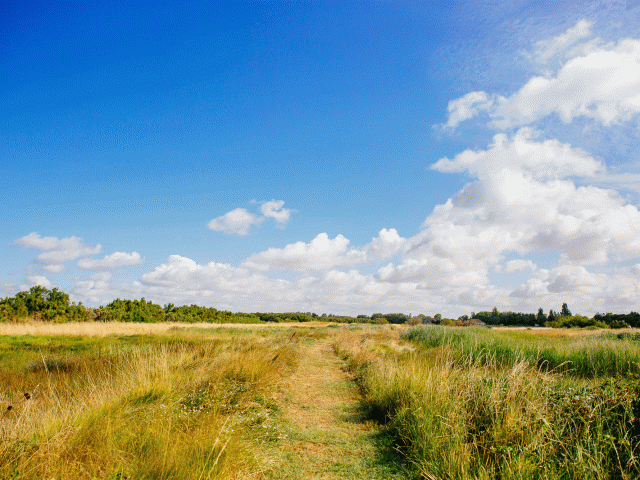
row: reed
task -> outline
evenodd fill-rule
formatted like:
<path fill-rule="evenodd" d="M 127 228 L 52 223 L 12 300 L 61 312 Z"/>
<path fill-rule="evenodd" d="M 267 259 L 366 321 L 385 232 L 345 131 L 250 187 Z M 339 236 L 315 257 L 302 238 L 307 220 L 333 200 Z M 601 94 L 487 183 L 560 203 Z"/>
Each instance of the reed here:
<path fill-rule="evenodd" d="M 542 371 L 561 373 L 587 378 L 626 376 L 640 375 L 640 344 L 633 335 L 620 335 L 604 333 L 598 335 L 555 338 L 537 336 L 532 330 L 516 333 L 512 331 L 495 331 L 484 328 L 463 328 L 430 326 L 412 329 L 406 332 L 403 337 L 427 348 L 441 347 L 451 350 L 456 361 L 463 362 L 470 361 L 484 365 L 496 364 L 503 367 L 511 367 L 521 362 L 530 367 L 534 367 Z"/>

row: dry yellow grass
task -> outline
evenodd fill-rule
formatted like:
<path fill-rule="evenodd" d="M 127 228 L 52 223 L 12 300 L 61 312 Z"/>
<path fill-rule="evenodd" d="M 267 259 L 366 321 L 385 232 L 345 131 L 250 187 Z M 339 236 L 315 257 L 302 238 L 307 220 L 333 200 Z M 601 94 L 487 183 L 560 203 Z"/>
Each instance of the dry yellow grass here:
<path fill-rule="evenodd" d="M 492 327 L 491 330 L 496 331 L 510 331 L 521 332 L 525 331 L 531 334 L 546 337 L 558 338 L 565 337 L 577 337 L 595 335 L 601 333 L 603 329 L 594 329 L 594 330 L 575 328 L 562 328 L 540 327 L 533 328 L 519 327 Z M 635 331 L 638 329 L 626 329 L 625 331 L 631 330 Z"/>
<path fill-rule="evenodd" d="M 26 323 L 0 323 L 0 335 L 32 335 L 55 336 L 63 335 L 80 336 L 104 336 L 116 334 L 125 335 L 159 335 L 171 333 L 177 330 L 189 328 L 208 329 L 214 330 L 222 328 L 231 328 L 250 329 L 271 328 L 282 329 L 294 327 L 305 328 L 321 328 L 331 324 L 326 322 L 288 323 L 236 324 L 224 324 L 198 323 L 188 324 L 175 322 L 159 323 L 133 323 L 111 322 L 74 322 L 62 323 L 28 322 Z"/>
<path fill-rule="evenodd" d="M 297 351 L 279 332 L 268 339 L 254 334 L 238 336 L 228 334 L 224 340 L 200 343 L 134 346 L 120 354 L 87 358 L 85 362 L 61 371 L 50 371 L 46 367 L 35 369 L 29 367 L 17 372 L 32 384 L 29 399 L 23 398 L 23 391 L 3 392 L 12 405 L 10 410 L 2 403 L 5 412 L 0 421 L 0 478 L 30 479 L 37 478 L 75 479 L 80 478 L 158 478 L 179 480 L 213 478 L 249 478 L 256 469 L 254 457 L 248 441 L 256 428 L 247 417 L 251 411 L 261 413 L 268 407 L 268 395 L 295 366 Z M 64 329 L 68 334 L 78 335 L 78 330 Z"/>

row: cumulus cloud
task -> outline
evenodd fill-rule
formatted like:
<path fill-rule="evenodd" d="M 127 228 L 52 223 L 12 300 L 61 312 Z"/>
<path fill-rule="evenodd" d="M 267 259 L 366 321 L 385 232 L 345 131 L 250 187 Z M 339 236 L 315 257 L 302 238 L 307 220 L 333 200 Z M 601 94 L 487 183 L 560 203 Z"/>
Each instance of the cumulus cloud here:
<path fill-rule="evenodd" d="M 327 233 L 320 233 L 310 243 L 298 242 L 288 245 L 283 248 L 272 248 L 251 256 L 242 265 L 253 269 L 264 271 L 275 269 L 286 269 L 300 272 L 329 269 L 338 264 L 343 263 L 350 241 L 340 234 L 331 240 Z"/>
<path fill-rule="evenodd" d="M 546 180 L 562 178 L 573 176 L 592 176 L 605 170 L 605 166 L 580 149 L 572 148 L 570 144 L 562 143 L 557 140 L 535 141 L 537 134 L 535 130 L 528 128 L 521 128 L 511 139 L 505 134 L 499 134 L 494 137 L 489 149 L 476 151 L 466 150 L 459 154 L 452 160 L 444 157 L 430 167 L 441 172 L 458 173 L 465 172 L 484 181 L 489 181 L 506 172 L 521 173 L 525 177 L 537 180 Z M 503 183 L 502 179 L 498 179 L 498 183 Z M 519 185 L 513 185 L 517 191 Z"/>
<path fill-rule="evenodd" d="M 225 214 L 210 221 L 207 228 L 216 231 L 220 231 L 226 234 L 232 234 L 244 236 L 248 235 L 252 225 L 257 225 L 263 222 L 268 218 L 274 218 L 277 228 L 284 228 L 290 219 L 291 214 L 295 211 L 289 209 L 283 208 L 285 202 L 281 200 L 273 200 L 262 202 L 260 209 L 262 213 L 262 216 L 251 213 L 243 208 L 237 208 Z M 253 200 L 252 203 L 257 203 Z"/>
<path fill-rule="evenodd" d="M 20 287 L 24 290 L 30 287 L 34 286 L 39 285 L 48 289 L 52 289 L 53 285 L 51 281 L 47 278 L 43 276 L 39 275 L 28 275 L 27 277 L 28 285 Z"/>
<path fill-rule="evenodd" d="M 507 262 L 504 266 L 498 264 L 495 269 L 497 273 L 509 273 L 520 272 L 530 270 L 536 270 L 537 266 L 530 260 L 515 259 Z"/>
<path fill-rule="evenodd" d="M 112 272 L 101 272 L 91 276 L 89 280 L 84 280 L 78 281 L 72 293 L 74 296 L 78 296 L 86 298 L 93 302 L 98 302 L 101 296 L 109 295 L 114 296 L 114 294 L 118 295 L 118 292 L 111 286 Z"/>
<path fill-rule="evenodd" d="M 290 218 L 292 211 L 289 209 L 282 208 L 285 202 L 281 200 L 271 200 L 273 201 L 264 202 L 261 206 L 261 211 L 265 218 L 273 218 L 276 222 L 279 227 L 283 228 L 288 222 Z"/>
<path fill-rule="evenodd" d="M 220 231 L 226 234 L 232 234 L 246 236 L 249 232 L 251 226 L 259 224 L 264 221 L 264 217 L 260 217 L 247 211 L 245 208 L 236 208 L 222 216 L 215 218 L 208 223 L 208 229 L 216 231 Z"/>
<path fill-rule="evenodd" d="M 100 252 L 102 248 L 100 244 L 93 246 L 83 243 L 81 239 L 74 236 L 60 239 L 56 237 L 42 237 L 34 231 L 27 236 L 17 239 L 14 243 L 27 248 L 35 249 L 45 251 L 36 258 L 37 262 L 41 264 L 44 270 L 54 273 L 62 271 L 68 261 L 74 260 L 78 258 L 91 256 Z"/>
<path fill-rule="evenodd" d="M 140 282 L 135 283 L 131 290 L 150 298 L 169 298 L 173 301 L 208 303 L 223 308 L 228 304 L 243 311 L 306 311 L 351 313 L 371 311 L 384 306 L 387 301 L 393 310 L 397 310 L 399 304 L 407 306 L 407 297 L 403 304 L 394 296 L 402 287 L 381 282 L 372 275 L 364 275 L 356 270 L 343 271 L 330 269 L 316 276 L 302 275 L 294 280 L 272 279 L 257 271 L 222 263 L 199 264 L 191 259 L 173 254 L 165 262 L 141 277 Z"/>
<path fill-rule="evenodd" d="M 244 267 L 262 271 L 286 269 L 301 272 L 305 272 L 327 270 L 337 266 L 350 266 L 392 256 L 406 245 L 406 239 L 402 238 L 395 229 L 384 229 L 379 232 L 379 236 L 375 238 L 368 244 L 361 248 L 348 248 L 350 241 L 342 235 L 337 235 L 334 239 L 330 239 L 327 233 L 318 234 L 310 243 L 300 242 L 290 244 L 282 248 L 272 248 L 251 256 L 243 263 Z"/>
<path fill-rule="evenodd" d="M 463 121 L 474 117 L 483 111 L 487 111 L 491 119 L 490 125 L 501 130 L 527 125 L 554 113 L 566 124 L 577 117 L 582 116 L 596 119 L 605 125 L 628 119 L 640 111 L 640 39 L 621 39 L 617 44 L 605 45 L 598 41 L 570 49 L 579 39 L 589 35 L 591 23 L 582 21 L 562 35 L 546 41 L 538 42 L 534 51 L 533 58 L 540 62 L 548 61 L 563 52 L 570 57 L 561 67 L 555 76 L 534 76 L 512 96 L 490 95 L 483 91 L 472 92 L 449 103 L 449 118 L 446 125 L 453 128 Z"/>
<path fill-rule="evenodd" d="M 537 304 L 556 305 L 566 302 L 575 305 L 574 313 L 580 313 L 579 308 L 582 313 L 601 311 L 613 311 L 620 312 L 633 308 L 638 292 L 638 280 L 634 277 L 632 269 L 622 269 L 613 274 L 595 273 L 580 265 L 561 265 L 550 270 L 542 269 L 536 271 L 531 278 L 522 285 L 511 292 L 510 297 L 532 307 Z"/>
<path fill-rule="evenodd" d="M 448 103 L 449 118 L 444 127 L 453 128 L 457 127 L 459 123 L 474 117 L 482 111 L 486 111 L 490 110 L 494 103 L 494 99 L 488 97 L 487 93 L 482 91 L 471 92 L 460 98 L 453 100 Z"/>
<path fill-rule="evenodd" d="M 510 138 L 503 134 L 497 135 L 488 149 L 476 151 L 467 150 L 450 159 L 444 157 L 431 167 L 442 172 L 464 173 L 476 178 L 445 203 L 436 207 L 422 225 L 423 230 L 408 241 L 402 260 L 397 266 L 392 263 L 378 270 L 378 279 L 392 283 L 414 283 L 420 288 L 431 290 L 449 287 L 474 290 L 491 288 L 487 273 L 502 261 L 506 253 L 513 251 L 525 256 L 528 252 L 550 249 L 560 252 L 561 261 L 571 265 L 601 264 L 612 258 L 633 258 L 640 255 L 640 213 L 636 207 L 627 203 L 614 191 L 591 186 L 577 187 L 570 178 L 577 176 L 589 177 L 603 170 L 604 166 L 581 150 L 555 140 L 537 141 L 532 130 L 522 129 Z M 503 271 L 510 272 L 526 269 L 535 270 L 535 264 L 524 261 L 508 262 Z M 558 280 L 555 288 L 561 288 L 563 280 Z M 527 288 L 535 290 L 535 282 Z"/>
<path fill-rule="evenodd" d="M 78 267 L 90 270 L 113 270 L 125 266 L 138 264 L 142 262 L 139 252 L 125 253 L 127 252 L 115 252 L 114 254 L 108 255 L 101 259 L 94 259 L 84 258 L 78 261 Z"/>
<path fill-rule="evenodd" d="M 241 267 L 235 267 L 229 264 L 211 262 L 205 265 L 199 265 L 194 260 L 178 255 L 171 255 L 166 262 L 155 268 L 155 270 L 142 276 L 141 281 L 148 285 L 171 287 L 191 292 L 203 291 L 219 291 L 229 289 L 233 290 L 243 288 L 248 294 L 255 288 L 266 288 L 273 287 L 273 283 L 266 277 Z"/>
<path fill-rule="evenodd" d="M 618 119 L 627 118 L 640 111 L 640 40 L 626 39 L 611 48 L 598 48 L 582 56 L 573 58 L 567 62 L 554 78 L 533 77 L 520 90 L 510 97 L 500 97 L 491 115 L 494 125 L 499 128 L 507 128 L 528 124 L 555 112 L 563 122 L 568 123 L 578 116 L 584 116 L 594 118 L 607 125 Z"/>

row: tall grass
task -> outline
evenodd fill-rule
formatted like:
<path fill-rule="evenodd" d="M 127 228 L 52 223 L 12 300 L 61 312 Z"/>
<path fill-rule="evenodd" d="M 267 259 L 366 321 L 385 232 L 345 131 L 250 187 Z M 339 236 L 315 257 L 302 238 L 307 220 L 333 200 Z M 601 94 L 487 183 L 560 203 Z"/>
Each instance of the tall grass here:
<path fill-rule="evenodd" d="M 270 399 L 270 393 L 281 378 L 289 373 L 297 361 L 297 350 L 282 335 L 262 336 L 246 334 L 213 341 L 201 342 L 181 340 L 139 343 L 111 340 L 110 349 L 76 353 L 69 349 L 35 358 L 22 357 L 13 368 L 5 367 L 2 372 L 3 378 L 13 377 L 0 394 L 0 407 L 4 412 L 0 421 L 0 478 L 24 479 L 39 478 L 69 479 L 88 478 L 154 478 L 171 479 L 248 478 L 259 473 L 252 451 L 252 430 L 257 414 L 268 415 L 276 407 Z"/>
<path fill-rule="evenodd" d="M 488 329 L 474 328 L 417 327 L 406 332 L 402 337 L 428 348 L 442 347 L 450 350 L 455 361 L 477 363 L 481 365 L 497 365 L 503 367 L 511 367 L 520 363 L 546 372 L 550 371 L 588 378 L 607 376 L 630 376 L 640 374 L 640 342 L 634 341 L 632 336 L 606 334 L 568 338 L 546 338 L 537 336 L 533 333 L 494 332 Z"/>
<path fill-rule="evenodd" d="M 385 340 L 362 332 L 342 332 L 335 345 L 359 380 L 369 415 L 386 424 L 397 448 L 414 467 L 418 477 L 437 479 L 485 479 L 560 478 L 571 479 L 638 478 L 640 474 L 638 458 L 640 451 L 640 386 L 635 379 L 588 380 L 543 369 L 523 356 L 512 355 L 502 342 L 492 346 L 483 336 L 484 344 L 467 345 L 481 334 L 455 330 L 447 332 L 447 343 L 434 336 L 425 337 L 430 348 L 407 350 L 392 332 L 387 332 L 387 344 L 396 346 L 382 354 L 378 345 Z M 416 332 L 406 336 L 415 339 Z"/>

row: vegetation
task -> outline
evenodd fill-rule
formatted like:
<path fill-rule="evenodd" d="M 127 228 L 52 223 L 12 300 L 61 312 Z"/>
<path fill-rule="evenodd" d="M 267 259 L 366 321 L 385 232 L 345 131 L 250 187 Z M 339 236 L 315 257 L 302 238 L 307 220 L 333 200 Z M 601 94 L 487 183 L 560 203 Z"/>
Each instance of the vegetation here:
<path fill-rule="evenodd" d="M 69 295 L 60 291 L 56 288 L 49 290 L 41 286 L 34 286 L 28 291 L 19 292 L 13 297 L 8 297 L 0 300 L 0 321 L 23 319 L 41 320 L 72 321 L 86 321 L 92 317 L 92 312 L 81 304 L 69 303 Z"/>
<path fill-rule="evenodd" d="M 637 338 L 612 334 L 575 338 L 535 338 L 529 334 L 480 329 L 456 329 L 431 326 L 411 330 L 401 338 L 393 331 L 350 330 L 337 337 L 335 348 L 345 359 L 360 383 L 368 416 L 385 424 L 396 448 L 413 468 L 416 477 L 446 479 L 530 479 L 560 478 L 567 479 L 638 478 L 640 474 L 640 382 L 634 374 L 638 367 L 624 367 L 621 362 L 638 362 Z M 576 368 L 551 368 L 523 348 L 529 340 L 542 348 L 555 349 L 556 362 L 564 358 L 583 366 Z M 619 362 L 616 368 L 608 368 L 600 354 Z M 590 355 L 597 367 L 588 369 Z"/>
<path fill-rule="evenodd" d="M 349 478 L 528 479 L 561 478 L 565 479 L 640 478 L 640 334 L 635 331 L 560 330 L 548 329 L 346 324 L 320 328 L 308 323 L 277 329 L 277 319 L 259 326 L 223 327 L 143 323 L 7 324 L 5 331 L 51 331 L 50 335 L 0 335 L 0 478 L 192 479 L 209 478 Z M 361 392 L 361 402 L 333 353 L 331 346 L 352 373 Z M 92 324 L 92 336 L 73 335 L 73 330 L 84 331 Z"/>
<path fill-rule="evenodd" d="M 610 313 L 604 314 L 596 313 L 593 318 L 590 318 L 579 315 L 573 316 L 566 303 L 563 303 L 560 314 L 550 310 L 548 315 L 545 315 L 541 307 L 536 315 L 532 314 L 513 312 L 500 312 L 494 307 L 492 311 L 483 311 L 472 314 L 472 319 L 477 319 L 488 325 L 519 326 L 543 326 L 547 325 L 556 328 L 590 327 L 595 328 L 620 328 L 631 327 L 640 328 L 640 314 L 632 311 L 628 314 L 614 314 Z"/>
<path fill-rule="evenodd" d="M 613 328 L 640 327 L 640 314 L 633 312 L 629 314 L 597 314 L 591 319 L 579 315 L 573 316 L 566 303 L 562 305 L 561 313 L 557 314 L 552 310 L 546 316 L 541 307 L 537 314 L 513 312 L 500 312 L 494 307 L 492 311 L 484 311 L 460 316 L 457 320 L 444 318 L 439 314 L 429 317 L 423 314 L 415 316 L 399 313 L 375 313 L 370 316 L 360 314 L 355 317 L 330 314 L 318 315 L 312 312 L 252 313 L 221 311 L 214 308 L 195 305 L 175 306 L 172 302 L 163 306 L 144 300 L 115 299 L 107 305 L 96 308 L 87 308 L 81 304 L 69 303 L 69 295 L 56 289 L 50 290 L 41 286 L 35 286 L 12 297 L 0 299 L 0 322 L 49 321 L 57 322 L 80 321 L 108 321 L 153 323 L 159 322 L 212 323 L 243 323 L 328 321 L 337 323 L 408 324 L 432 323 L 448 326 L 472 326 L 481 323 L 488 325 L 549 326 L 556 328 L 588 327 L 595 328 Z"/>
<path fill-rule="evenodd" d="M 207 339 L 200 336 L 54 337 L 0 337 L 0 376 L 3 388 L 0 397 L 3 413 L 0 428 L 3 441 L 0 445 L 0 478 L 24 479 L 39 478 L 73 479 L 82 478 L 161 478 L 168 479 L 241 478 L 256 469 L 255 444 L 257 440 L 277 442 L 280 434 L 274 427 L 263 428 L 265 420 L 278 411 L 271 395 L 279 381 L 291 372 L 297 362 L 296 340 L 276 335 L 262 337 L 250 332 Z"/>
<path fill-rule="evenodd" d="M 357 318 L 330 314 L 319 316 L 314 313 L 287 312 L 283 313 L 249 313 L 221 311 L 214 308 L 195 305 L 179 306 L 169 303 L 163 307 L 141 298 L 140 300 L 116 299 L 107 305 L 94 309 L 85 307 L 81 304 L 69 303 L 69 295 L 56 289 L 50 290 L 40 286 L 34 286 L 28 291 L 20 292 L 13 297 L 8 297 L 0 300 L 0 321 L 22 322 L 31 320 L 60 322 L 77 321 L 108 321 L 153 323 L 157 322 L 220 323 L 305 322 L 317 320 L 346 323 L 376 322 L 369 317 L 361 316 Z"/>
<path fill-rule="evenodd" d="M 471 362 L 475 365 L 491 367 L 511 368 L 519 364 L 545 372 L 563 373 L 567 375 L 588 378 L 601 377 L 631 376 L 640 374 L 640 342 L 631 337 L 620 337 L 613 335 L 604 335 L 582 336 L 573 338 L 543 337 L 529 331 L 496 332 L 492 330 L 481 328 L 444 328 L 433 327 L 410 329 L 402 335 L 404 339 L 410 340 L 427 348 L 441 347 L 446 349 L 450 360 L 459 363 Z"/>

